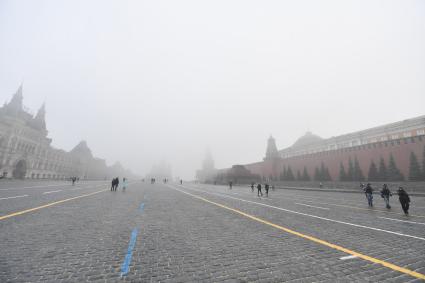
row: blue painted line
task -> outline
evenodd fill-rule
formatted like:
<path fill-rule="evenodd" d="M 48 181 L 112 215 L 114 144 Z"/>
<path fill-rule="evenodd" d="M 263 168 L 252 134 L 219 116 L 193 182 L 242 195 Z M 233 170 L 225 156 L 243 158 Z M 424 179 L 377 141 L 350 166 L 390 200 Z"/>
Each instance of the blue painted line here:
<path fill-rule="evenodd" d="M 144 209 L 145 204 L 144 206 L 144 203 L 141 203 L 139 209 L 142 213 Z"/>
<path fill-rule="evenodd" d="M 131 264 L 132 254 L 136 241 L 138 232 L 138 228 L 134 228 L 131 234 L 130 242 L 129 243 L 127 253 L 123 263 L 122 262 L 121 269 L 121 276 L 122 276 L 126 275 L 129 271 L 129 265 Z"/>

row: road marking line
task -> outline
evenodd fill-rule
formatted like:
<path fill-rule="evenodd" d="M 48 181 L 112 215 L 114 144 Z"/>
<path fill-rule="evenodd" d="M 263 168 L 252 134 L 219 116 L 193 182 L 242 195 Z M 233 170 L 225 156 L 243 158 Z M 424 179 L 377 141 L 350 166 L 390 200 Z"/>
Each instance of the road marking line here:
<path fill-rule="evenodd" d="M 2 220 L 16 216 L 39 210 L 45 208 L 73 200 L 90 196 L 103 192 L 108 191 L 106 190 L 100 190 L 102 191 L 98 191 L 91 193 L 70 198 L 54 202 L 50 203 L 40 206 L 29 209 L 16 212 L 7 215 L 1 216 L 0 215 L 0 220 Z"/>
<path fill-rule="evenodd" d="M 336 204 L 326 203 L 313 201 L 309 201 L 301 198 L 302 201 L 312 203 L 327 205 L 342 207 L 350 208 L 359 210 L 363 210 L 373 212 L 383 213 L 390 214 L 404 215 L 404 213 L 400 213 L 383 210 L 378 209 L 364 208 L 353 206 Z M 411 215 L 409 216 L 416 217 L 425 218 L 425 216 L 421 215 Z"/>
<path fill-rule="evenodd" d="M 186 191 L 173 187 L 168 187 L 170 188 L 198 199 L 225 209 L 236 213 L 256 221 L 273 227 L 288 233 L 311 241 L 331 248 L 365 260 L 373 263 L 378 264 L 399 272 L 410 275 L 410 276 L 421 279 L 425 279 L 425 274 L 410 270 L 382 260 L 369 256 L 363 254 L 323 240 L 304 234 L 273 223 L 241 211 L 216 202 L 212 201 L 200 196 L 186 192 Z"/>
<path fill-rule="evenodd" d="M 326 208 L 314 206 L 306 204 L 299 203 L 295 203 L 295 204 L 304 206 L 316 208 L 325 210 L 329 210 L 329 208 Z"/>
<path fill-rule="evenodd" d="M 125 275 L 129 272 L 129 265 L 131 264 L 132 254 L 136 241 L 138 232 L 138 228 L 134 228 L 131 234 L 131 236 L 127 251 L 127 253 L 121 267 L 121 277 Z"/>
<path fill-rule="evenodd" d="M 80 187 L 78 188 L 70 189 L 71 191 L 76 190 L 80 190 L 84 188 Z"/>
<path fill-rule="evenodd" d="M 41 194 L 47 194 L 54 193 L 62 191 L 63 190 L 56 190 L 54 191 L 50 191 L 44 192 Z"/>
<path fill-rule="evenodd" d="M 356 257 L 358 256 L 352 255 L 348 256 L 345 256 L 340 258 L 340 260 L 346 260 L 358 258 Z"/>
<path fill-rule="evenodd" d="M 283 200 L 288 199 L 288 197 L 292 197 L 300 199 L 303 201 L 307 202 L 316 203 L 317 200 L 319 200 L 318 204 L 322 204 L 329 205 L 345 207 L 362 210 L 371 211 L 370 209 L 362 207 L 354 206 L 348 205 L 350 204 L 341 205 L 326 203 L 320 202 L 324 199 L 330 200 L 334 200 L 338 202 L 352 202 L 342 199 L 323 197 L 317 197 L 295 194 L 287 197 L 277 194 L 279 195 L 275 195 L 276 197 L 277 198 Z M 383 213 L 389 213 L 393 214 L 404 215 L 404 213 L 401 213 L 393 212 L 381 209 L 376 209 L 376 208 L 372 211 L 375 211 Z M 425 209 L 425 207 L 418 206 L 414 206 L 414 209 Z M 425 217 L 425 216 L 421 215 L 411 215 L 409 216 L 418 217 Z M 249 194 L 245 192 L 241 192 L 248 196 Z M 314 200 L 316 201 L 311 201 Z"/>
<path fill-rule="evenodd" d="M 412 221 L 409 221 L 397 219 L 382 217 L 377 217 L 380 218 L 394 221 L 403 222 L 410 223 L 414 224 L 425 225 L 425 223 L 416 222 Z"/>
<path fill-rule="evenodd" d="M 22 187 L 8 188 L 4 189 L 0 189 L 0 191 L 5 191 L 21 189 L 39 188 L 54 187 L 61 187 L 72 186 L 72 184 L 57 184 L 55 185 L 44 185 L 36 186 Z M 87 185 L 85 184 L 80 184 L 83 185 Z M 99 186 L 101 186 L 100 184 Z"/>
<path fill-rule="evenodd" d="M 266 204 L 253 201 L 251 201 L 230 196 L 219 193 L 212 193 L 204 191 L 202 191 L 191 188 L 185 187 L 188 189 L 203 193 L 225 197 L 237 200 L 244 202 L 256 204 L 262 206 L 273 208 L 279 210 L 284 211 L 295 214 L 306 216 L 323 220 L 336 223 L 343 224 L 356 227 L 373 230 L 397 235 L 416 239 L 420 240 L 425 241 L 425 238 L 423 238 L 415 236 L 387 230 L 372 227 L 368 226 L 341 221 L 323 217 L 315 215 L 304 213 L 283 208 Z"/>
<path fill-rule="evenodd" d="M 0 200 L 14 199 L 17 198 L 28 197 L 28 195 L 20 195 L 22 196 L 18 196 L 8 197 L 0 198 Z"/>
<path fill-rule="evenodd" d="M 17 187 L 13 188 L 1 189 L 0 190 L 4 191 L 9 190 L 23 189 L 36 188 L 52 187 L 57 186 L 55 187 L 67 186 L 71 186 L 66 184 L 65 185 L 63 184 L 61 185 L 45 185 L 39 186 L 23 187 Z"/>

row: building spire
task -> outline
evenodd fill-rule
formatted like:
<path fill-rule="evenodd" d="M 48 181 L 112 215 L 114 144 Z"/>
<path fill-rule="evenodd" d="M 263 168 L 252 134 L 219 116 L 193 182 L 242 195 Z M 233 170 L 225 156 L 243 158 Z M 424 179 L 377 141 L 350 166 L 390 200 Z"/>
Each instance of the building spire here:
<path fill-rule="evenodd" d="M 36 119 L 37 117 L 42 118 L 43 118 L 44 120 L 46 111 L 45 108 L 45 102 L 44 102 L 38 111 L 36 115 Z"/>
<path fill-rule="evenodd" d="M 271 159 L 278 158 L 279 156 L 278 150 L 276 145 L 275 140 L 272 136 L 271 134 L 268 140 L 266 152 L 265 160 L 267 159 Z"/>
<path fill-rule="evenodd" d="M 45 104 L 44 102 L 38 111 L 34 119 L 36 123 L 37 127 L 42 128 L 40 129 L 46 130 L 45 113 L 46 115 Z"/>
<path fill-rule="evenodd" d="M 17 111 L 23 110 L 23 93 L 22 95 L 23 84 L 21 84 L 18 89 L 13 96 L 11 100 L 8 104 L 9 107 L 14 110 Z"/>

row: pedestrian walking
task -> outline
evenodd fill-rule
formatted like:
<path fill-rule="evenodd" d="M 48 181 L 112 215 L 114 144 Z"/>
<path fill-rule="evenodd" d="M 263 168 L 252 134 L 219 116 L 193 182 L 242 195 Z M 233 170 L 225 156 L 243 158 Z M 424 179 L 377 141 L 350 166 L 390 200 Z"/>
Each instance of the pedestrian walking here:
<path fill-rule="evenodd" d="M 253 181 L 251 184 L 251 191 L 254 192 L 254 187 L 255 183 Z"/>
<path fill-rule="evenodd" d="M 383 184 L 383 187 L 380 193 L 381 193 L 381 197 L 384 199 L 386 206 L 387 209 L 391 209 L 391 207 L 389 203 L 389 199 L 392 195 L 392 194 L 387 185 L 388 184 Z"/>
<path fill-rule="evenodd" d="M 233 184 L 231 180 L 229 183 L 229 188 L 231 191 L 232 187 Z"/>
<path fill-rule="evenodd" d="M 399 200 L 403 210 L 406 216 L 407 214 L 408 216 L 408 212 L 410 204 L 410 198 L 408 194 L 404 189 L 403 187 L 399 187 L 399 188 L 397 192 L 399 196 Z"/>
<path fill-rule="evenodd" d="M 128 183 L 126 178 L 123 178 L 123 181 L 122 188 L 124 192 L 126 188 L 128 184 Z"/>
<path fill-rule="evenodd" d="M 257 195 L 258 197 L 263 196 L 262 191 L 262 187 L 260 183 L 257 185 Z"/>
<path fill-rule="evenodd" d="M 113 178 L 111 182 L 111 191 L 114 191 L 115 183 L 115 178 Z"/>
<path fill-rule="evenodd" d="M 368 203 L 369 207 L 373 207 L 373 190 L 370 184 L 371 183 L 368 183 L 365 188 L 364 190 Z"/>
<path fill-rule="evenodd" d="M 267 183 L 264 185 L 266 197 L 268 197 L 269 188 L 269 184 Z"/>
<path fill-rule="evenodd" d="M 114 191 L 117 191 L 117 189 L 119 185 L 119 177 L 116 177 L 115 180 L 115 186 Z"/>

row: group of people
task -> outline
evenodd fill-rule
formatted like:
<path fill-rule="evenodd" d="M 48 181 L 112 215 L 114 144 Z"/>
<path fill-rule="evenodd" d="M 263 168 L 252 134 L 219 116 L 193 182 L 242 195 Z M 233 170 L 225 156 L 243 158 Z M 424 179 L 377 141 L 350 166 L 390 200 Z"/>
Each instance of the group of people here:
<path fill-rule="evenodd" d="M 262 190 L 262 186 L 261 183 L 258 183 L 256 187 L 257 187 L 257 196 L 259 197 L 263 196 Z M 270 186 L 268 183 L 265 183 L 264 186 L 265 192 L 265 196 L 268 197 Z M 255 184 L 253 181 L 251 184 L 251 191 L 254 192 Z M 274 185 L 273 186 L 272 184 L 271 189 L 274 190 Z"/>
<path fill-rule="evenodd" d="M 111 184 L 111 191 L 117 191 L 117 189 L 119 185 L 120 181 L 119 182 L 119 177 L 115 177 L 117 178 L 113 178 Z M 127 179 L 125 178 L 123 178 L 122 183 L 122 187 L 123 191 L 125 190 L 128 184 Z"/>
<path fill-rule="evenodd" d="M 267 198 L 269 193 L 270 187 L 273 191 L 274 189 L 274 185 L 271 186 L 267 183 L 266 183 L 262 186 L 261 182 L 260 184 L 259 182 L 256 187 L 257 189 L 257 194 L 259 197 L 263 196 L 263 194 L 262 189 L 264 185 L 265 195 Z M 255 188 L 255 184 L 256 183 L 252 182 L 250 188 L 251 186 L 251 191 L 254 192 Z M 233 187 L 233 183 L 231 180 L 229 183 L 229 189 L 231 190 Z"/>
<path fill-rule="evenodd" d="M 404 188 L 400 186 L 397 191 L 397 192 L 402 209 L 404 211 L 405 215 L 408 215 L 408 212 L 410 204 L 410 198 L 408 194 L 404 189 Z M 360 186 L 364 191 L 369 207 L 373 207 L 373 191 L 374 191 L 370 183 L 368 183 L 365 187 L 364 184 L 360 184 Z M 392 195 L 392 193 L 389 188 L 387 184 L 383 184 L 383 186 L 380 192 L 381 197 L 384 199 L 385 203 L 387 209 L 391 209 L 391 207 L 389 203 L 390 198 Z"/>

